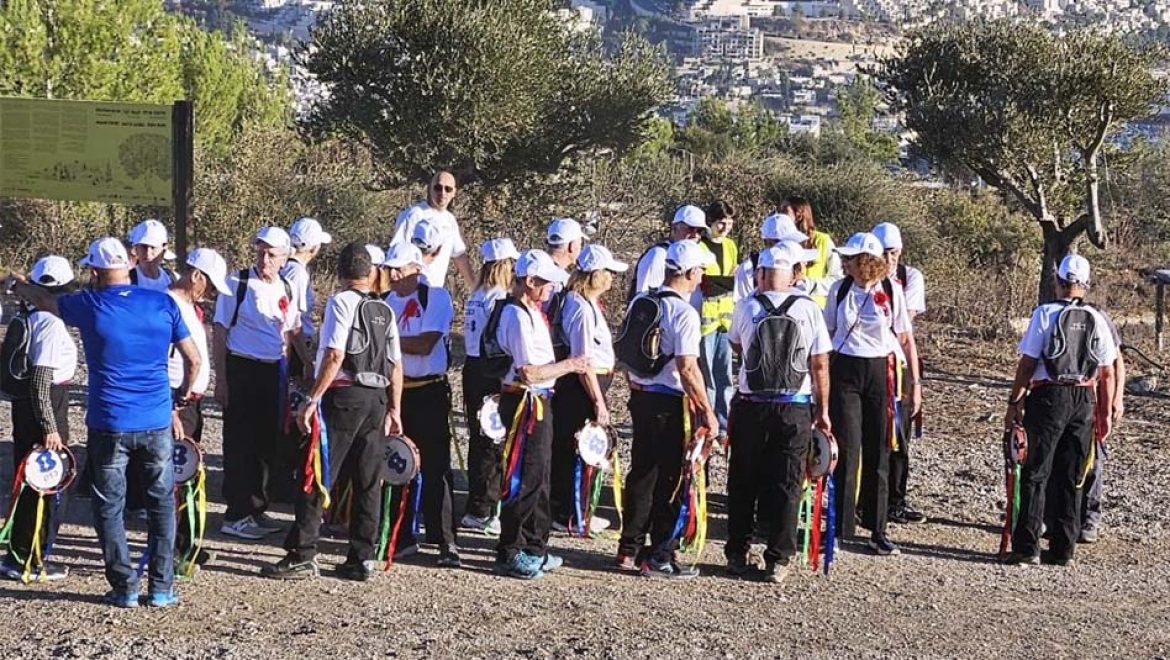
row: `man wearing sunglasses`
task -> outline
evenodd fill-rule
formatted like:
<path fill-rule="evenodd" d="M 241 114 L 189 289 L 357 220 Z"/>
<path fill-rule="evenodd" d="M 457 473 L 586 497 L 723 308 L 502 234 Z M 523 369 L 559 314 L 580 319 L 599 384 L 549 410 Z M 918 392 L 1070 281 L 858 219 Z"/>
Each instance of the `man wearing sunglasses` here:
<path fill-rule="evenodd" d="M 470 290 L 475 288 L 476 275 L 473 271 L 462 234 L 457 222 L 449 207 L 456 195 L 456 178 L 449 170 L 439 170 L 434 174 L 427 191 L 427 198 L 419 201 L 399 213 L 396 219 L 392 243 L 408 243 L 414 235 L 416 225 L 425 219 L 437 226 L 441 231 L 444 238 L 443 243 L 432 262 L 424 270 L 424 279 L 430 287 L 445 288 L 445 281 L 450 262 L 454 262 Z"/>

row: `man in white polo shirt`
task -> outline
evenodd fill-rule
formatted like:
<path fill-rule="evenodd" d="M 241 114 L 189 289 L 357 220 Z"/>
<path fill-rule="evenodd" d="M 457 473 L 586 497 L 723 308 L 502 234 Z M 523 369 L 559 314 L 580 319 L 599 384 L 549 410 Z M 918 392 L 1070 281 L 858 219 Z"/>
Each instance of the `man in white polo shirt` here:
<path fill-rule="evenodd" d="M 313 341 L 316 334 L 312 318 L 315 305 L 315 300 L 309 267 L 311 263 L 319 254 L 323 246 L 333 241 L 331 235 L 324 231 L 319 221 L 313 218 L 303 217 L 295 221 L 289 231 L 292 252 L 280 274 L 291 284 L 298 301 L 301 330 L 293 342 L 290 357 L 290 376 L 296 381 L 308 384 L 313 381 Z"/>
<path fill-rule="evenodd" d="M 440 169 L 433 177 L 428 188 L 427 198 L 417 202 L 398 214 L 391 243 L 408 242 L 414 237 L 415 226 L 424 219 L 429 219 L 440 229 L 443 241 L 435 259 L 424 270 L 425 279 L 430 286 L 445 288 L 447 272 L 452 260 L 462 275 L 469 290 L 475 288 L 476 278 L 458 222 L 448 208 L 456 196 L 456 180 L 452 172 Z"/>
<path fill-rule="evenodd" d="M 168 247 L 168 233 L 165 226 L 158 220 L 148 219 L 141 222 L 131 230 L 129 240 L 132 245 L 135 258 L 135 266 L 129 271 L 131 284 L 154 290 L 165 291 L 177 278 L 175 273 L 163 265 L 164 260 L 173 260 L 175 255 Z"/>
<path fill-rule="evenodd" d="M 299 307 L 291 285 L 278 274 L 291 248 L 289 235 L 279 227 L 264 227 L 254 237 L 255 261 L 253 266 L 232 275 L 227 283 L 233 295 L 221 296 L 217 302 L 215 315 L 214 354 L 217 376 L 215 398 L 224 408 L 224 495 L 227 505 L 221 533 L 239 538 L 254 540 L 281 529 L 266 513 L 269 502 L 269 478 L 283 423 L 287 378 L 287 357 L 291 338 L 300 331 Z M 275 478 L 292 478 L 290 473 Z"/>

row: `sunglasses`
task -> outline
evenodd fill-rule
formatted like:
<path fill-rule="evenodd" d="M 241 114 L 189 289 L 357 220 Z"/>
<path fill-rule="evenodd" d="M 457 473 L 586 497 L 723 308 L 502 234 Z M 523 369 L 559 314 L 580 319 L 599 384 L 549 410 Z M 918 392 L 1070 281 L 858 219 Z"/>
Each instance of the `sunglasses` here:
<path fill-rule="evenodd" d="M 441 184 L 434 184 L 433 187 L 434 192 L 444 192 L 449 194 L 455 192 L 455 187 Z"/>

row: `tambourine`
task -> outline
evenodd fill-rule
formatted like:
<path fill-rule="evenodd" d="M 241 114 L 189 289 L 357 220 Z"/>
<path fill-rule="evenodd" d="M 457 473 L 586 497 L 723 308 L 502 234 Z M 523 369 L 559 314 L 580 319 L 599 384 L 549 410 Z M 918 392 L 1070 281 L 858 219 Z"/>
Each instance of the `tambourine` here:
<path fill-rule="evenodd" d="M 610 436 L 603 427 L 593 422 L 589 422 L 575 434 L 578 455 L 586 465 L 605 470 L 610 470 L 609 458 L 611 447 Z"/>
<path fill-rule="evenodd" d="M 496 444 L 500 444 L 504 441 L 508 430 L 499 414 L 499 395 L 485 396 L 479 410 L 478 419 L 482 433 Z"/>
<path fill-rule="evenodd" d="M 818 479 L 826 476 L 834 471 L 838 462 L 839 454 L 837 442 L 831 433 L 825 433 L 818 429 L 814 429 L 812 442 L 808 456 L 807 471 L 809 478 Z"/>
<path fill-rule="evenodd" d="M 420 455 L 415 443 L 403 436 L 392 436 L 386 441 L 384 481 L 393 486 L 401 486 L 411 483 L 419 472 L 421 465 Z"/>
<path fill-rule="evenodd" d="M 190 438 L 179 438 L 174 441 L 173 454 L 173 469 L 175 485 L 182 485 L 194 479 L 198 474 L 199 469 L 203 462 L 202 452 L 198 444 Z"/>
<path fill-rule="evenodd" d="M 76 475 L 76 462 L 72 453 L 67 447 L 54 451 L 38 445 L 25 457 L 24 480 L 27 485 L 37 492 L 44 495 L 52 495 L 65 490 L 71 485 Z"/>
<path fill-rule="evenodd" d="M 1022 425 L 1017 424 L 1013 424 L 1013 428 L 1004 432 L 1003 440 L 1005 461 L 1010 465 L 1021 465 L 1025 463 L 1027 459 L 1028 441 L 1026 430 Z"/>

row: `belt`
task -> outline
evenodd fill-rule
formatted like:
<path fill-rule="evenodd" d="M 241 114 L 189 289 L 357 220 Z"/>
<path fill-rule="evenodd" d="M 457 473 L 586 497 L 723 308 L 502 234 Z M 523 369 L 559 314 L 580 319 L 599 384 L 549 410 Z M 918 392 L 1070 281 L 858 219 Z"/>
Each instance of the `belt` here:
<path fill-rule="evenodd" d="M 788 404 L 813 404 L 812 394 L 769 395 L 763 395 L 748 393 L 741 393 L 738 397 L 742 400 L 753 403 Z"/>
<path fill-rule="evenodd" d="M 520 385 L 512 383 L 506 383 L 501 386 L 501 392 L 515 394 L 522 394 L 530 392 L 542 397 L 552 397 L 555 391 L 554 388 L 539 388 Z"/>
<path fill-rule="evenodd" d="M 266 364 L 276 364 L 280 362 L 281 358 L 271 360 L 258 358 L 229 351 L 228 356 L 241 359 Z"/>
<path fill-rule="evenodd" d="M 415 389 L 442 382 L 446 382 L 447 378 L 445 374 L 416 378 L 404 378 L 404 382 L 403 386 L 405 390 Z"/>
<path fill-rule="evenodd" d="M 1092 379 L 1073 383 L 1064 383 L 1045 379 L 1031 381 L 1029 385 L 1029 390 L 1034 390 L 1046 387 L 1095 387 L 1097 383 L 1096 379 Z"/>
<path fill-rule="evenodd" d="M 679 397 L 683 397 L 685 393 L 665 385 L 657 384 L 643 385 L 630 381 L 630 389 L 633 391 L 638 391 L 642 392 L 660 394 Z"/>

